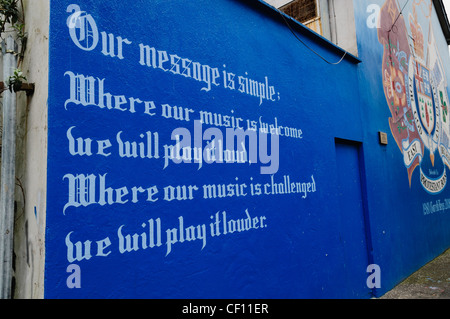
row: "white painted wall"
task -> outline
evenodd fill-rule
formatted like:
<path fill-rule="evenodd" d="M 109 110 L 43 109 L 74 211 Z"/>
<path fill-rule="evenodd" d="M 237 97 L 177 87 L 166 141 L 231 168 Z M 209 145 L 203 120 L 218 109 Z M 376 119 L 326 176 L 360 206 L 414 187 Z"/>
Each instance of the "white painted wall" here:
<path fill-rule="evenodd" d="M 450 22 L 450 0 L 443 0 L 444 5 L 447 15 L 447 16 Z M 449 47 L 449 55 L 450 53 L 450 45 Z"/>
<path fill-rule="evenodd" d="M 29 83 L 35 83 L 35 93 L 28 98 L 24 92 L 19 92 L 17 98 L 18 120 L 18 140 L 16 172 L 18 180 L 22 184 L 24 193 L 20 187 L 16 187 L 16 199 L 18 203 L 16 215 L 14 247 L 16 257 L 15 268 L 15 285 L 14 298 L 43 298 L 45 243 L 46 184 L 47 174 L 47 109 L 48 87 L 48 57 L 49 35 L 49 0 L 24 0 L 24 5 L 26 20 L 26 31 L 28 35 L 28 41 L 23 64 L 20 66 Z"/>
<path fill-rule="evenodd" d="M 330 40 L 337 45 L 356 56 L 358 55 L 356 35 L 355 16 L 353 4 L 353 0 L 328 0 L 328 6 L 330 21 Z"/>

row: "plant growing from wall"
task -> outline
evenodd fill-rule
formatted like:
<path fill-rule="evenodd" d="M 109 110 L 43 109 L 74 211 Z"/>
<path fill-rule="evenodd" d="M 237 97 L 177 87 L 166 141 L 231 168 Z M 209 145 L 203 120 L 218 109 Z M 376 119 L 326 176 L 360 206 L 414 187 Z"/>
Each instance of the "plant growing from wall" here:
<path fill-rule="evenodd" d="M 27 36 L 25 32 L 25 20 L 24 11 L 23 0 L 0 0 L 0 31 L 2 39 L 3 35 L 10 32 L 16 32 L 16 40 L 19 40 L 23 47 Z M 19 11 L 19 5 L 20 4 L 21 8 Z"/>
<path fill-rule="evenodd" d="M 19 0 L 0 0 L 0 11 L 1 15 L 0 26 L 0 32 L 3 33 L 7 30 L 6 29 L 7 24 L 16 25 L 14 24 L 18 23 L 21 18 L 21 16 L 18 8 L 18 4 Z"/>
<path fill-rule="evenodd" d="M 17 65 L 19 67 L 23 59 L 27 41 L 27 35 L 25 31 L 25 21 L 23 0 L 0 0 L 0 39 L 2 40 L 5 35 L 9 33 L 14 33 L 16 38 L 20 45 L 20 51 L 17 53 L 19 57 Z M 16 92 L 20 90 L 22 83 L 27 80 L 23 75 L 22 71 L 18 68 L 14 72 L 13 76 L 6 80 L 5 89 L 9 88 L 12 91 Z M 19 4 L 21 8 L 19 10 Z"/>
<path fill-rule="evenodd" d="M 8 87 L 11 92 L 16 92 L 20 90 L 22 86 L 23 82 L 27 80 L 20 69 L 15 69 L 13 75 L 8 78 L 7 85 Z"/>

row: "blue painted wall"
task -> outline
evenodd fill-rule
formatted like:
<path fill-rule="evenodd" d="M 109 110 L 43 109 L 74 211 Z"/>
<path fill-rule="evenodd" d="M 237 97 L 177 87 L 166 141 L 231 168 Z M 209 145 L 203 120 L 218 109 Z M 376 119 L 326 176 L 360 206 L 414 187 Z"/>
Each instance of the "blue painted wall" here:
<path fill-rule="evenodd" d="M 382 87 L 380 64 L 383 55 L 374 30 L 358 28 L 358 37 L 366 36 L 371 45 L 359 47 L 361 62 L 349 54 L 337 65 L 326 63 L 339 61 L 344 53 L 324 39 L 290 21 L 299 39 L 295 38 L 281 16 L 261 2 L 227 1 L 138 1 L 104 2 L 81 0 L 74 5 L 72 1 L 51 1 L 47 221 L 46 248 L 45 298 L 370 298 L 372 291 L 366 286 L 367 266 L 374 262 L 382 266 L 382 292 L 449 245 L 449 215 L 445 211 L 424 216 L 422 203 L 440 199 L 443 203 L 449 188 L 436 197 L 423 191 L 416 171 L 410 187 L 402 156 L 390 134 L 388 146 L 378 145 L 377 131 L 389 132 L 389 111 Z M 173 133 L 196 136 L 202 149 L 208 148 L 205 132 L 214 125 L 194 126 L 203 111 L 227 116 L 226 123 L 240 123 L 243 128 L 264 128 L 263 123 L 279 126 L 268 135 L 258 136 L 256 163 L 174 163 L 165 152 L 177 143 Z M 226 185 L 228 197 L 205 198 L 204 185 Z M 167 115 L 167 105 L 181 107 L 190 117 L 180 121 Z M 258 83 L 259 93 L 240 92 L 239 80 L 245 85 L 249 79 Z M 169 197 L 177 187 L 193 191 L 183 200 Z M 125 142 L 135 142 L 136 157 L 124 156 Z M 368 17 L 364 6 L 355 4 L 358 13 L 357 26 Z M 155 61 L 141 58 L 146 48 L 155 53 Z M 267 155 L 261 144 L 270 138 Z M 286 126 L 296 137 L 284 136 Z M 242 220 L 242 230 L 231 231 Z M 247 141 L 245 149 L 249 154 L 252 144 Z M 295 192 L 292 183 L 298 183 L 300 192 Z M 111 54 L 110 37 L 116 46 Z M 80 144 L 91 148 L 80 152 Z M 272 164 L 273 171 L 263 172 Z M 226 126 L 219 129 L 226 136 Z"/>
<path fill-rule="evenodd" d="M 446 137 L 448 130 L 448 119 L 444 121 L 444 113 L 440 101 L 435 101 L 435 106 L 440 112 L 435 125 L 441 129 L 437 142 L 426 144 L 417 134 L 423 124 L 416 124 L 412 115 L 414 106 L 409 97 L 409 64 L 415 61 L 442 74 L 439 89 L 436 83 L 433 90 L 439 96 L 439 90 L 449 95 L 450 63 L 447 45 L 434 9 L 430 12 L 430 1 L 410 2 L 405 6 L 406 1 L 400 2 L 400 7 L 393 1 L 354 1 L 359 57 L 363 61 L 358 67 L 359 84 L 362 100 L 362 117 L 365 124 L 364 135 L 364 152 L 367 177 L 367 194 L 375 263 L 379 264 L 383 271 L 382 288 L 377 291 L 378 296 L 385 293 L 416 270 L 448 248 L 450 243 L 450 215 L 448 210 L 449 188 L 446 182 L 438 194 L 432 195 L 423 186 L 421 179 L 421 169 L 427 178 L 436 179 L 444 174 L 448 174 L 448 162 L 441 146 L 448 150 L 448 142 Z M 405 145 L 417 139 L 420 143 L 424 156 L 418 155 L 409 169 L 399 145 Z M 388 74 L 394 89 L 403 83 L 403 88 L 393 92 L 390 99 L 386 91 L 386 76 L 382 76 L 388 61 L 392 57 L 393 70 L 400 70 L 399 65 L 405 65 L 403 71 L 396 71 L 399 76 L 395 76 L 393 71 Z M 382 131 L 388 133 L 389 145 L 382 147 L 378 145 L 376 133 Z M 429 145 L 437 145 L 441 147 L 434 152 L 434 167 L 431 163 Z M 418 33 L 413 33 L 413 27 L 416 23 L 422 28 L 423 41 Z M 403 116 L 396 116 L 397 107 L 408 110 Z M 437 55 L 440 60 L 440 68 L 433 61 Z M 386 47 L 387 42 L 382 42 L 387 36 L 391 41 L 391 45 Z M 418 47 L 414 47 L 411 37 L 416 38 Z M 405 125 L 409 118 L 413 126 Z M 423 52 L 419 47 L 423 42 Z M 434 45 L 436 54 L 432 54 Z"/>

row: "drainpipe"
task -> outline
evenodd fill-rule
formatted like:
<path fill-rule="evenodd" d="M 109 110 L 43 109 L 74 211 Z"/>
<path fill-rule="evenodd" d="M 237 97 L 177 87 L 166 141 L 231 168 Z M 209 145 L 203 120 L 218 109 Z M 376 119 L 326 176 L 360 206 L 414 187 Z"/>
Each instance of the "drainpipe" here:
<path fill-rule="evenodd" d="M 15 162 L 16 140 L 16 93 L 6 89 L 3 93 L 3 126 L 2 147 L 0 193 L 0 299 L 11 299 L 13 256 L 13 240 L 14 218 L 15 178 Z M 6 83 L 16 67 L 16 42 L 10 35 L 2 44 L 3 58 L 3 78 Z"/>

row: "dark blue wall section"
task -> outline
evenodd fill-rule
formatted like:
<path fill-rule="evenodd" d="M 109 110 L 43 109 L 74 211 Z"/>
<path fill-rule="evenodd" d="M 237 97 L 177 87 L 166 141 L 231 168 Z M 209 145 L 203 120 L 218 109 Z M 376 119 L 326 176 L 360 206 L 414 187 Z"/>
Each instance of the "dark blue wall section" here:
<path fill-rule="evenodd" d="M 449 215 L 444 211 L 424 216 L 422 203 L 444 201 L 449 188 L 437 195 L 429 195 L 420 184 L 418 170 L 413 173 L 410 186 L 400 150 L 390 136 L 388 146 L 378 144 L 377 131 L 389 132 L 389 108 L 384 97 L 381 64 L 363 59 L 366 53 L 361 48 L 361 61 L 349 54 L 336 66 L 325 61 L 338 62 L 345 52 L 259 1 L 77 1 L 51 1 L 47 219 L 45 298 L 370 298 L 372 292 L 366 284 L 368 264 L 379 263 L 387 288 L 449 244 Z M 377 59 L 383 59 L 383 48 L 374 34 L 364 30 L 373 44 Z M 293 35 L 286 22 L 296 31 L 298 39 Z M 364 72 L 375 74 L 368 81 Z"/>
<path fill-rule="evenodd" d="M 363 163 L 360 158 L 361 147 L 360 143 L 349 143 L 348 141 L 336 140 L 336 156 L 338 176 L 338 181 L 337 188 L 339 199 L 339 210 L 341 219 L 339 229 L 344 230 L 340 232 L 339 239 L 344 248 L 344 257 L 345 275 L 352 278 L 355 283 L 353 290 L 354 295 L 350 298 L 369 296 L 371 291 L 366 284 L 368 275 L 359 270 L 364 269 L 369 263 L 369 253 L 366 238 L 365 212 L 363 192 L 362 175 L 364 171 Z"/>

